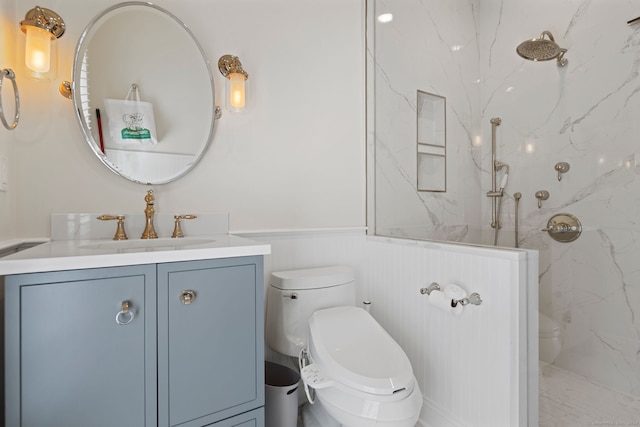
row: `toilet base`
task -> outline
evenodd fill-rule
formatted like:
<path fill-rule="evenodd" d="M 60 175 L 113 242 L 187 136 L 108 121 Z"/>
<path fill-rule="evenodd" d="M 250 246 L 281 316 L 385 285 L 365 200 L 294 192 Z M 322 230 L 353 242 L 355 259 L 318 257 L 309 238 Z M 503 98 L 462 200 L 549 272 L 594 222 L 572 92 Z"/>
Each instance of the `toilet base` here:
<path fill-rule="evenodd" d="M 556 358 L 559 354 L 561 350 L 562 344 L 561 338 L 558 336 L 556 337 L 539 338 L 539 359 L 544 362 L 549 363 L 553 363 Z"/>
<path fill-rule="evenodd" d="M 561 325 L 549 317 L 542 313 L 539 313 L 539 359 L 544 362 L 552 364 L 562 349 L 562 332 Z"/>
<path fill-rule="evenodd" d="M 330 415 L 324 408 L 320 402 L 316 401 L 314 404 L 306 403 L 302 409 L 302 418 L 304 427 L 341 427 L 341 424 Z"/>

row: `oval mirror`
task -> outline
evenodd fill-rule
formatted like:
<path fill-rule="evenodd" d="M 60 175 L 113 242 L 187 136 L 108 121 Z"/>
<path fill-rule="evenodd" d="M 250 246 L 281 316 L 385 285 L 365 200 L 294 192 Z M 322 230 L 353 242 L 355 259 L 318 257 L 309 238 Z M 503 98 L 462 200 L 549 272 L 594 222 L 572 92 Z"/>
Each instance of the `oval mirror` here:
<path fill-rule="evenodd" d="M 200 45 L 191 32 L 176 16 L 153 4 L 140 2 L 126 2 L 111 7 L 94 18 L 82 33 L 75 54 L 71 87 L 78 120 L 89 145 L 101 162 L 114 172 L 131 181 L 146 184 L 160 184 L 172 181 L 186 174 L 198 163 L 213 137 L 215 118 L 215 94 L 210 66 Z"/>

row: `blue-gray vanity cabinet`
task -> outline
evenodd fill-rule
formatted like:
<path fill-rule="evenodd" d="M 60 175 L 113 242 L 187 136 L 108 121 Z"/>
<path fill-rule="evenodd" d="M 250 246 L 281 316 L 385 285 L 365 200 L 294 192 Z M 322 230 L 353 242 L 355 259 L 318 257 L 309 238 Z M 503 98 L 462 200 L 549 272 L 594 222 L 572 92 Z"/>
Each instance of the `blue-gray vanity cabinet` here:
<path fill-rule="evenodd" d="M 6 426 L 11 427 L 205 427 L 264 427 L 264 365 L 263 260 L 261 256 L 244 257 L 6 276 L 5 283 Z M 116 320 L 125 300 L 136 316 L 128 325 L 119 325 Z"/>
<path fill-rule="evenodd" d="M 6 427 L 111 427 L 115 426 L 146 427 L 157 425 L 155 358 L 156 346 L 156 265 L 110 268 L 7 276 L 5 283 L 5 339 Z M 135 317 L 126 325 L 117 324 L 116 318 L 126 300 Z M 129 320 L 129 314 L 120 315 L 120 322 Z"/>
<path fill-rule="evenodd" d="M 264 353 L 263 274 L 262 257 L 244 257 L 205 261 L 198 261 L 162 264 L 158 266 L 158 378 L 159 426 L 198 427 L 220 422 L 220 427 L 246 424 L 229 424 L 225 420 L 235 415 L 264 407 Z"/>
<path fill-rule="evenodd" d="M 248 412 L 239 415 L 219 422 L 213 425 L 212 427 L 260 427 L 264 426 L 264 412 L 262 408 L 261 409 Z"/>

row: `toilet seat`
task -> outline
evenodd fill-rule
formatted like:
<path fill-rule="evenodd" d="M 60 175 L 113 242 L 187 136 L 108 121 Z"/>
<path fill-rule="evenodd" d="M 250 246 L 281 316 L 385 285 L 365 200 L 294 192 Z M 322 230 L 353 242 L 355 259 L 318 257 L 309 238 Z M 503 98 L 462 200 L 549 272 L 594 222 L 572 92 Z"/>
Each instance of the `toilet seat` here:
<path fill-rule="evenodd" d="M 413 388 L 414 378 L 410 361 L 402 349 L 393 339 L 373 318 L 369 313 L 359 307 L 343 306 L 319 310 L 314 313 L 309 320 L 309 353 L 325 380 L 334 380 L 356 390 L 380 396 L 390 396 L 404 389 L 410 390 Z"/>
<path fill-rule="evenodd" d="M 422 406 L 422 394 L 413 374 L 410 362 L 402 349 L 374 319 L 363 309 L 350 306 L 342 306 L 315 311 L 309 320 L 309 346 L 308 355 L 310 364 L 300 370 L 306 386 L 314 388 L 317 399 L 326 412 L 345 426 L 370 427 L 414 427 Z"/>

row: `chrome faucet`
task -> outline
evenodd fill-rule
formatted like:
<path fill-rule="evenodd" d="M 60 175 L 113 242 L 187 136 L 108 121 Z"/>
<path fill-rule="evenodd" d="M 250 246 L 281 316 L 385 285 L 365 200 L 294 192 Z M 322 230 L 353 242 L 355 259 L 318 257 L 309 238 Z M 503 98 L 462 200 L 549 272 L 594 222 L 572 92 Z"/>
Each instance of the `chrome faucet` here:
<path fill-rule="evenodd" d="M 146 218 L 146 223 L 145 228 L 142 234 L 141 239 L 154 239 L 159 237 L 153 227 L 154 207 L 154 201 L 153 190 L 149 190 L 144 198 L 146 202 L 145 214 Z"/>

